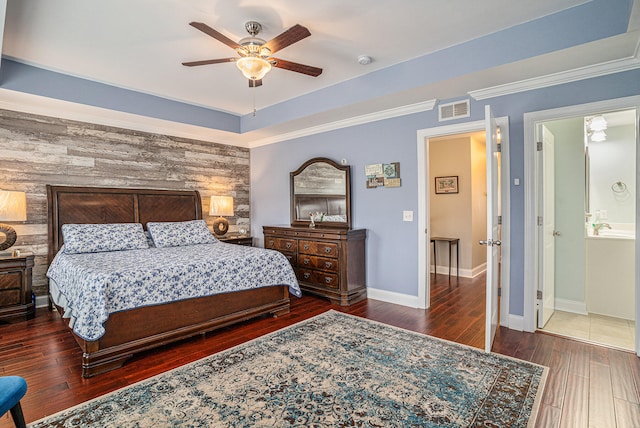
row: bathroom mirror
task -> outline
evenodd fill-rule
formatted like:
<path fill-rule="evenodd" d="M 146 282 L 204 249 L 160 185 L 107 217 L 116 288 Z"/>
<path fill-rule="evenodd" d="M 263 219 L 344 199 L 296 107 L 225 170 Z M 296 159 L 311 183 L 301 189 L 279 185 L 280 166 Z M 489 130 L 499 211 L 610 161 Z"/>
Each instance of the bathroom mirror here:
<path fill-rule="evenodd" d="M 307 161 L 295 171 L 290 173 L 291 225 L 296 226 L 329 227 L 351 229 L 350 178 L 350 165 L 341 165 L 327 158 L 314 158 Z"/>

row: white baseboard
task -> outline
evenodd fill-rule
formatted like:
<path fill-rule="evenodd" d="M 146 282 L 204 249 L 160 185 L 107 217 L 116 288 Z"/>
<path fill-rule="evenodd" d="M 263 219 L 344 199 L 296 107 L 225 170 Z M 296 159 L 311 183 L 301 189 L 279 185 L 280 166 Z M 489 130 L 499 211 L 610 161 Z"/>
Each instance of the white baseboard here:
<path fill-rule="evenodd" d="M 413 308 L 418 308 L 418 297 L 389 291 L 385 290 L 381 290 L 372 288 L 367 288 L 367 298 L 375 300 L 383 301 L 383 302 L 396 304 Z"/>
<path fill-rule="evenodd" d="M 460 277 L 469 278 L 474 278 L 479 275 L 486 271 L 486 262 L 471 269 L 464 268 L 460 268 Z M 449 273 L 449 266 L 437 265 L 436 270 L 437 274 L 448 275 Z M 456 275 L 456 267 L 452 265 L 451 270 L 451 275 L 454 276 Z M 434 273 L 432 266 L 429 273 Z"/>
<path fill-rule="evenodd" d="M 487 268 L 487 266 L 486 262 L 479 265 L 477 266 L 472 269 L 472 277 L 474 278 L 479 275 L 485 272 Z"/>
<path fill-rule="evenodd" d="M 586 303 L 585 302 L 569 300 L 556 297 L 554 302 L 556 311 L 557 310 L 584 315 L 587 315 Z"/>
<path fill-rule="evenodd" d="M 49 299 L 47 295 L 39 295 L 41 296 L 36 296 L 35 303 L 36 308 L 48 307 L 49 301 Z"/>
<path fill-rule="evenodd" d="M 507 327 L 514 330 L 519 331 L 524 331 L 524 317 L 522 316 L 515 315 L 509 314 L 506 318 L 507 324 L 509 325 L 504 325 Z"/>

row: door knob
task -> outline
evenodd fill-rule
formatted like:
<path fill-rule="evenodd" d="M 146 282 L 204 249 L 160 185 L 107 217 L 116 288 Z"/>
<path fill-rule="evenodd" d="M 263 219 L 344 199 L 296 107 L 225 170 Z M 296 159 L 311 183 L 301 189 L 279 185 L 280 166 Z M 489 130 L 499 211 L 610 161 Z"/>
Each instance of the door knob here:
<path fill-rule="evenodd" d="M 554 236 L 559 236 L 562 234 L 558 231 L 554 230 L 552 234 Z"/>
<path fill-rule="evenodd" d="M 490 239 L 488 240 L 480 240 L 479 243 L 481 245 L 495 246 L 499 246 L 501 245 L 501 241 L 499 240 L 493 241 Z"/>

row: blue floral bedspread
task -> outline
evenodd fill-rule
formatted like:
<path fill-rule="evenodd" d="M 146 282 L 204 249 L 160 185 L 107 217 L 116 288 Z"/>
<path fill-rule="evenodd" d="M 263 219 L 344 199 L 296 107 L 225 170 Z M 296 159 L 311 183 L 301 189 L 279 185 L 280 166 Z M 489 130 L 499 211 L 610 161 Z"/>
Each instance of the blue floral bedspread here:
<path fill-rule="evenodd" d="M 285 256 L 276 251 L 218 242 L 214 244 L 204 244 L 165 248 L 155 248 L 83 254 L 65 254 L 63 250 L 57 254 L 46 275 L 55 282 L 66 303 L 65 317 L 74 319 L 72 328 L 77 335 L 88 341 L 95 341 L 105 334 L 103 324 L 108 318 L 109 314 L 138 307 L 203 296 L 275 285 L 288 285 L 291 293 L 299 297 L 301 293 L 294 271 Z"/>

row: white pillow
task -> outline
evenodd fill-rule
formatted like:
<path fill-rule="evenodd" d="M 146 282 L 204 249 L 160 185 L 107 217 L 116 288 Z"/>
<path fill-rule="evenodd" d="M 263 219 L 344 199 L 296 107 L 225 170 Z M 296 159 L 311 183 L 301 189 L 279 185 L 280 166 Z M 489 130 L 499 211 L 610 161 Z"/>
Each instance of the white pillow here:
<path fill-rule="evenodd" d="M 212 244 L 218 242 L 211 232 L 208 228 L 204 220 L 191 220 L 193 221 L 175 222 L 147 222 L 147 229 L 151 236 L 156 247 L 166 247 L 183 246 L 201 244 Z"/>
<path fill-rule="evenodd" d="M 116 251 L 139 249 L 145 249 L 149 247 L 142 225 L 139 223 L 114 223 L 112 224 L 65 224 L 61 227 L 64 245 L 64 253 L 71 254 L 90 253 Z"/>

